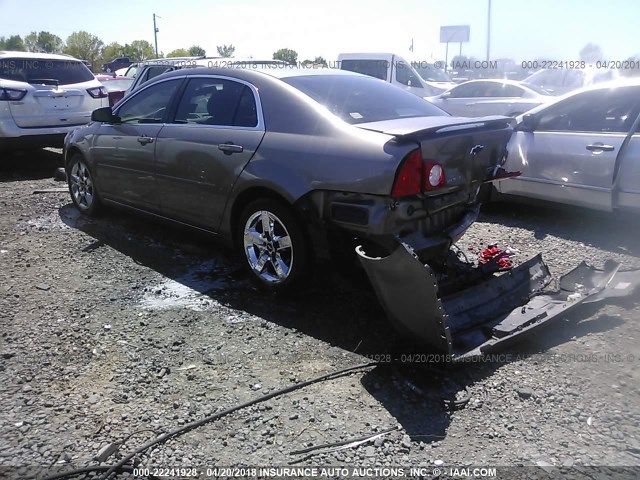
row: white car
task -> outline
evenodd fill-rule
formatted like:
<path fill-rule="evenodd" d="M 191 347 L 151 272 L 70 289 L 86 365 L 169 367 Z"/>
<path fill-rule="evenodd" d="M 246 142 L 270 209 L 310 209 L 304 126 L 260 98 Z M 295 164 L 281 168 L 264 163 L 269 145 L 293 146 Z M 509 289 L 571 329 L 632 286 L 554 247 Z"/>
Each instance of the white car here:
<path fill-rule="evenodd" d="M 518 82 L 510 80 L 501 80 L 484 79 L 468 81 L 454 87 L 439 95 L 426 99 L 432 103 L 454 116 L 473 117 L 478 117 L 490 115 L 496 115 L 517 116 L 554 98 L 543 90 L 523 85 Z"/>
<path fill-rule="evenodd" d="M 92 111 L 108 105 L 108 95 L 106 89 L 95 77 L 82 61 L 68 56 L 51 54 L 7 51 L 0 51 L 0 151 L 8 151 L 52 146 L 61 147 L 66 134 L 75 128 L 90 122 Z"/>
<path fill-rule="evenodd" d="M 552 95 L 561 95 L 577 89 L 599 83 L 617 80 L 620 74 L 615 70 L 609 69 L 585 68 L 587 69 L 545 69 L 537 71 L 522 81 L 524 85 L 534 88 L 541 89 Z"/>

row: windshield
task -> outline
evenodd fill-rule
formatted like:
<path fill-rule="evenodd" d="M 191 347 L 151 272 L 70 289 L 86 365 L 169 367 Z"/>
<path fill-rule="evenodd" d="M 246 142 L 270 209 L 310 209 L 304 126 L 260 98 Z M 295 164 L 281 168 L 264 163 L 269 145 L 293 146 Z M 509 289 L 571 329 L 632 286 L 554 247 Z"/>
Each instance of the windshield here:
<path fill-rule="evenodd" d="M 88 68 L 81 61 L 65 60 L 56 60 L 32 58 L 12 58 L 0 60 L 0 78 L 10 80 L 32 83 L 42 83 L 64 85 L 74 84 L 94 80 L 94 76 Z"/>
<path fill-rule="evenodd" d="M 282 80 L 300 90 L 327 108 L 334 114 L 350 124 L 356 124 L 403 118 L 426 116 L 444 116 L 449 115 L 442 110 L 419 97 L 380 80 L 368 77 L 345 75 L 309 75 L 305 76 L 283 78 Z"/>
<path fill-rule="evenodd" d="M 416 62 L 411 64 L 418 73 L 425 81 L 436 82 L 452 82 L 451 78 L 443 71 L 429 64 L 426 64 L 422 62 Z"/>

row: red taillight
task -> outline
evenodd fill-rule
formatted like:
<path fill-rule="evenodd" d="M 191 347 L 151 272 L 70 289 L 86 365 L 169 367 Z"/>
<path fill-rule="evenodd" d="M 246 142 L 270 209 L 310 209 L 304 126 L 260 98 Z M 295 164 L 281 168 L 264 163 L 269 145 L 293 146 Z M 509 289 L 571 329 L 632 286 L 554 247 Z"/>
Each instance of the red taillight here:
<path fill-rule="evenodd" d="M 93 99 L 94 98 L 106 98 L 108 95 L 106 88 L 103 86 L 99 87 L 91 88 L 87 89 L 87 91 Z"/>
<path fill-rule="evenodd" d="M 446 181 L 444 169 L 441 165 L 437 163 L 432 161 L 425 162 L 424 172 L 425 170 L 424 181 L 424 189 L 428 191 L 439 188 L 445 185 Z"/>
<path fill-rule="evenodd" d="M 416 149 L 409 154 L 405 159 L 402 164 L 397 175 L 391 194 L 394 197 L 404 197 L 416 195 L 424 191 L 430 191 L 441 187 L 445 185 L 446 181 L 444 169 L 439 163 L 432 161 L 422 161 L 422 153 L 420 149 Z"/>
<path fill-rule="evenodd" d="M 421 150 L 417 149 L 409 154 L 402 163 L 393 186 L 392 193 L 392 197 L 401 197 L 410 196 L 418 194 L 422 191 L 422 172 L 423 166 Z"/>
<path fill-rule="evenodd" d="M 5 88 L 0 88 L 0 101 L 18 101 L 22 99 L 26 95 L 27 91 L 25 90 Z"/>

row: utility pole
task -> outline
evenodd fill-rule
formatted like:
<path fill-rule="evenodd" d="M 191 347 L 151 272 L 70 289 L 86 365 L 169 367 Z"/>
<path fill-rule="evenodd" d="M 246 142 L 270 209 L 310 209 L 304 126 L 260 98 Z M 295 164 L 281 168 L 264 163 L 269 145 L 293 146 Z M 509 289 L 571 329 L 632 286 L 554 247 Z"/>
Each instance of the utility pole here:
<path fill-rule="evenodd" d="M 489 61 L 490 59 L 490 51 L 491 29 L 491 0 L 488 0 L 488 6 L 487 27 L 487 39 L 486 56 L 486 60 Z"/>
<path fill-rule="evenodd" d="M 157 59 L 159 57 L 158 50 L 157 34 L 159 30 L 156 25 L 156 18 L 162 18 L 159 16 L 157 16 L 154 12 L 153 17 L 154 32 L 155 46 L 155 54 Z"/>

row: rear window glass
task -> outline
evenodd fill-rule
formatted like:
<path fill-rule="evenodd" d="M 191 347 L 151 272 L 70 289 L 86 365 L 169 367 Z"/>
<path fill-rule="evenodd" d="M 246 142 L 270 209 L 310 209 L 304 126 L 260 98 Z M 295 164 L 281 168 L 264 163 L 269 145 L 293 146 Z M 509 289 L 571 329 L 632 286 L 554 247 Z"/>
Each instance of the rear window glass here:
<path fill-rule="evenodd" d="M 295 87 L 329 109 L 332 113 L 351 124 L 355 124 L 403 118 L 426 116 L 447 116 L 447 113 L 417 96 L 388 83 L 368 77 L 340 75 L 311 75 L 306 76 L 282 78 L 283 81 Z"/>
<path fill-rule="evenodd" d="M 62 85 L 66 85 L 84 82 L 94 80 L 94 76 L 88 68 L 80 61 L 66 60 L 55 60 L 31 58 L 11 58 L 0 60 L 0 78 L 10 80 L 32 83 L 48 83 Z"/>

